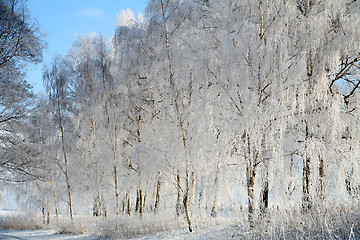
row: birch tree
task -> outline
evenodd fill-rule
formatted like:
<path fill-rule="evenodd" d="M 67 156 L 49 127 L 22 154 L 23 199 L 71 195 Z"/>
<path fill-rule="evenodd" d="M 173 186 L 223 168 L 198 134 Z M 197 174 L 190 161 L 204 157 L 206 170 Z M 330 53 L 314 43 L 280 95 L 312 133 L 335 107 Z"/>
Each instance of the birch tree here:
<path fill-rule="evenodd" d="M 93 181 L 87 183 L 89 190 L 95 188 L 94 197 L 98 206 L 97 208 L 96 215 L 102 218 L 105 214 L 103 211 L 105 208 L 104 196 L 103 192 L 104 178 L 106 173 L 104 164 L 105 162 L 100 160 L 101 152 L 104 156 L 106 152 L 101 150 L 102 146 L 101 140 L 102 134 L 101 122 L 103 119 L 97 114 L 102 107 L 102 89 L 104 78 L 103 67 L 106 56 L 106 44 L 103 37 L 92 34 L 78 39 L 74 44 L 71 52 L 68 58 L 71 58 L 72 71 L 76 73 L 76 77 L 74 77 L 73 84 L 77 93 L 77 102 L 79 106 L 79 113 L 74 120 L 77 122 L 78 134 L 79 139 L 78 143 L 79 148 L 83 150 L 81 156 L 86 160 L 82 163 L 87 165 L 86 171 L 94 172 L 95 177 Z"/>
<path fill-rule="evenodd" d="M 95 213 L 101 215 L 102 207 L 111 204 L 114 215 L 121 215 L 120 197 L 124 214 L 141 216 L 136 221 L 144 221 L 143 214 L 176 214 L 178 220 L 185 220 L 190 232 L 194 230 L 194 219 L 212 215 L 217 222 L 227 215 L 242 219 L 251 230 L 259 226 L 267 226 L 283 212 L 302 211 L 301 219 L 316 213 L 313 210 L 357 202 L 359 189 L 358 138 L 358 66 L 359 32 L 352 26 L 359 21 L 359 4 L 355 1 L 317 1 L 313 0 L 199 1 L 154 0 L 149 2 L 144 22 L 129 10 L 124 11 L 118 16 L 116 33 L 109 43 L 103 36 L 91 35 L 79 38 L 65 59 L 56 60 L 51 68 L 45 69 L 44 78 L 48 84 L 53 119 L 57 129 L 43 134 L 46 144 L 42 144 L 49 158 L 57 158 L 57 169 L 52 168 L 43 187 L 38 181 L 39 189 L 55 189 L 53 198 L 62 198 L 55 183 L 66 185 L 68 203 L 72 196 L 84 197 L 84 208 L 89 208 L 88 199 L 96 198 Z M 82 166 L 80 176 L 73 174 L 72 168 Z M 37 203 L 47 206 L 46 202 L 39 199 Z M 84 185 L 75 189 L 75 183 Z M 54 145 L 60 147 L 54 152 Z"/>
<path fill-rule="evenodd" d="M 52 65 L 44 70 L 43 77 L 44 83 L 54 110 L 54 116 L 55 116 L 58 129 L 60 132 L 59 140 L 61 145 L 62 159 L 57 162 L 57 163 L 63 174 L 65 178 L 68 197 L 69 214 L 72 220 L 73 216 L 73 204 L 71 183 L 69 169 L 70 162 L 69 161 L 69 139 L 72 139 L 66 135 L 67 131 L 67 128 L 71 126 L 69 119 L 69 93 L 69 81 L 70 76 L 65 65 L 65 61 L 58 57 L 53 60 L 54 61 Z"/>
<path fill-rule="evenodd" d="M 183 203 L 185 211 L 185 215 L 187 220 L 189 231 L 192 233 L 193 229 L 190 211 L 190 191 L 191 183 L 190 177 L 191 171 L 188 141 L 188 130 L 185 123 L 184 109 L 185 105 L 182 105 L 180 101 L 182 101 L 179 87 L 181 79 L 176 77 L 177 75 L 175 71 L 171 46 L 171 35 L 175 33 L 183 22 L 185 17 L 180 10 L 181 8 L 181 1 L 163 0 L 158 1 L 151 1 L 148 6 L 147 10 L 150 14 L 152 23 L 148 26 L 160 25 L 162 30 L 162 38 L 164 46 L 164 50 L 166 53 L 166 59 L 168 67 L 167 75 L 166 79 L 168 80 L 169 92 L 173 97 L 171 103 L 175 109 L 174 113 L 176 119 L 175 123 L 181 132 L 182 144 L 184 148 L 185 168 L 185 189 L 183 195 Z M 179 180 L 181 176 L 177 176 L 178 190 L 179 191 L 180 185 Z M 179 192 L 178 194 L 177 206 L 180 207 L 179 198 Z M 187 101 L 192 101 L 188 97 Z"/>

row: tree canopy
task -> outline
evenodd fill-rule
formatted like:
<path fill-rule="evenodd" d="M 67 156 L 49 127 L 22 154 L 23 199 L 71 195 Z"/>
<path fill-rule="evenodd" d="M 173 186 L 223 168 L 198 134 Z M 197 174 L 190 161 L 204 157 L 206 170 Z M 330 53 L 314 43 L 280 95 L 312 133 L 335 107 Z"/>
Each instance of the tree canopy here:
<path fill-rule="evenodd" d="M 36 202 L 42 209 L 62 206 L 72 216 L 73 212 L 88 214 L 90 210 L 96 217 L 138 215 L 140 223 L 144 214 L 172 216 L 185 220 L 189 231 L 193 231 L 204 216 L 223 217 L 233 215 L 251 230 L 283 221 L 281 217 L 289 213 L 303 217 L 320 212 L 328 213 L 338 208 L 355 209 L 360 200 L 359 127 L 359 61 L 360 33 L 357 27 L 360 22 L 359 1 L 279 0 L 206 1 L 202 0 L 150 0 L 144 18 L 136 19 L 131 10 L 123 11 L 117 18 L 118 24 L 114 36 L 108 39 L 101 34 L 90 34 L 77 39 L 66 56 L 55 58 L 53 63 L 44 69 L 44 79 L 50 103 L 44 108 L 47 124 L 54 127 L 51 131 L 43 124 L 34 125 L 42 140 L 33 145 L 39 150 L 45 177 L 29 183 L 44 186 L 33 190 L 40 192 L 47 190 L 47 195 L 37 194 Z M 39 113 L 37 122 L 45 121 Z"/>

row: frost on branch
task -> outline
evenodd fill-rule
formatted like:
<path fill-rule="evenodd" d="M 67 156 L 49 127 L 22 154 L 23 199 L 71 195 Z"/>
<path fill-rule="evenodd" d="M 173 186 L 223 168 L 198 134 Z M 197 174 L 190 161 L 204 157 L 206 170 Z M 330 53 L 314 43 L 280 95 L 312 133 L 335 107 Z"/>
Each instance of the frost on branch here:
<path fill-rule="evenodd" d="M 127 10 L 122 10 L 121 13 L 118 14 L 116 18 L 116 23 L 117 27 L 122 27 L 120 26 L 127 27 L 132 27 L 135 25 L 140 24 L 144 21 L 142 13 L 138 14 L 137 18 L 135 18 L 135 13 L 130 9 L 125 9 Z"/>
<path fill-rule="evenodd" d="M 106 226 L 122 237 L 118 226 L 129 226 L 130 220 L 137 224 L 145 224 L 147 217 L 155 220 L 150 230 L 161 225 L 165 231 L 171 222 L 192 232 L 212 223 L 236 223 L 239 236 L 250 232 L 263 238 L 278 236 L 293 238 L 310 238 L 316 235 L 335 237 L 339 233 L 344 238 L 360 232 L 357 226 L 360 185 L 359 178 L 359 60 L 359 1 L 279 0 L 205 1 L 151 0 L 146 11 L 146 23 L 137 28 L 139 22 L 131 10 L 124 10 L 118 15 L 116 33 L 110 41 L 101 36 L 96 35 L 79 38 L 67 56 L 44 77 L 53 83 L 49 95 L 52 105 L 51 120 L 57 131 L 42 135 L 47 146 L 51 173 L 46 180 L 49 184 L 53 176 L 54 190 L 62 196 L 56 199 L 71 201 L 68 193 L 72 193 L 76 213 L 87 214 L 93 208 L 95 198 L 98 209 L 97 217 L 102 223 L 105 215 L 111 217 Z M 47 206 L 47 202 L 39 196 L 40 205 Z"/>

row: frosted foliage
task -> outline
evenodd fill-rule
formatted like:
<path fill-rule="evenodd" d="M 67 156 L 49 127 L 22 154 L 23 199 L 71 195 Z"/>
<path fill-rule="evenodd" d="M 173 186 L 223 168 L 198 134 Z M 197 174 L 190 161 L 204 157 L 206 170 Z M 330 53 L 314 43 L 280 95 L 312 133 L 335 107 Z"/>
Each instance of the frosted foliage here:
<path fill-rule="evenodd" d="M 37 170 L 36 166 L 41 165 L 41 157 L 29 161 L 28 157 L 43 148 L 36 145 L 39 141 L 39 135 L 35 126 L 38 122 L 30 118 L 31 109 L 35 108 L 35 97 L 32 91 L 32 86 L 26 81 L 26 72 L 34 64 L 42 62 L 42 53 L 46 45 L 42 38 L 43 34 L 41 33 L 35 20 L 32 19 L 24 2 L 18 1 L 2 0 L 0 3 L 0 147 L 0 169 L 2 186 L 6 186 L 5 182 L 9 182 L 16 181 L 21 182 L 33 177 L 34 175 L 41 174 L 41 169 Z M 30 176 L 30 171 L 35 174 Z M 33 140 L 28 139 L 32 136 Z"/>
<path fill-rule="evenodd" d="M 116 25 L 119 27 L 123 26 L 126 27 L 130 27 L 134 26 L 137 22 L 135 17 L 135 13 L 130 9 L 125 9 L 127 10 L 122 10 L 120 14 L 117 15 L 116 20 Z"/>
<path fill-rule="evenodd" d="M 136 18 L 138 23 L 143 23 L 145 21 L 144 18 L 144 14 L 143 13 L 139 13 L 137 17 L 138 18 Z"/>
<path fill-rule="evenodd" d="M 307 238 L 306 233 L 336 234 L 338 226 L 331 217 L 342 213 L 346 218 L 359 202 L 360 186 L 359 174 L 360 132 L 358 50 L 360 34 L 356 27 L 360 24 L 358 1 L 281 0 L 265 1 L 150 0 L 146 12 L 145 23 L 130 10 L 124 10 L 118 15 L 116 32 L 111 41 L 100 35 L 80 36 L 59 66 L 67 89 L 55 85 L 67 95 L 63 110 L 67 113 L 64 127 L 65 139 L 61 139 L 60 129 L 45 135 L 45 145 L 58 161 L 52 168 L 57 173 L 55 182 L 60 190 L 59 199 L 67 199 L 67 185 L 64 173 L 63 141 L 69 157 L 70 177 L 75 201 L 94 202 L 81 209 L 104 206 L 115 221 L 122 219 L 142 224 L 146 218 L 172 218 L 177 227 L 187 226 L 189 230 L 197 231 L 196 226 L 205 225 L 212 221 L 226 224 L 235 223 L 248 234 L 248 238 L 278 238 L 279 234 L 285 238 Z M 352 219 L 344 228 L 360 231 Z M 58 124 L 58 112 L 54 109 L 51 120 Z M 117 231 L 114 238 L 122 238 Z"/>

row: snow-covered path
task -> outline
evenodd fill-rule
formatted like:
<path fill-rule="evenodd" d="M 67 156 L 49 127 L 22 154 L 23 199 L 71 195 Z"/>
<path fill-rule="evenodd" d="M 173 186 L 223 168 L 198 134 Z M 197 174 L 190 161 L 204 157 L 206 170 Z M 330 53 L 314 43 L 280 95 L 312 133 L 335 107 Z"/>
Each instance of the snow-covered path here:
<path fill-rule="evenodd" d="M 98 238 L 96 238 L 84 235 L 76 235 L 78 236 L 71 235 L 57 234 L 56 231 L 52 230 L 28 230 L 24 231 L 0 231 L 0 240 L 30 240 L 34 239 L 39 240 L 101 240 Z"/>
<path fill-rule="evenodd" d="M 197 229 L 193 233 L 189 233 L 186 229 L 179 230 L 175 230 L 168 232 L 160 232 L 152 234 L 141 236 L 136 237 L 124 238 L 120 237 L 120 239 L 153 240 L 151 239 L 157 240 L 161 239 L 166 240 L 170 239 L 175 240 L 181 240 L 185 239 L 194 240 L 199 240 L 229 239 L 233 239 L 233 233 L 234 229 L 229 228 L 225 229 L 221 227 L 213 227 L 209 229 Z M 88 235 L 70 235 L 58 234 L 53 230 L 28 230 L 20 231 L 10 230 L 6 231 L 1 229 L 0 234 L 0 240 L 53 240 L 106 240 L 102 238 L 92 237 Z"/>

